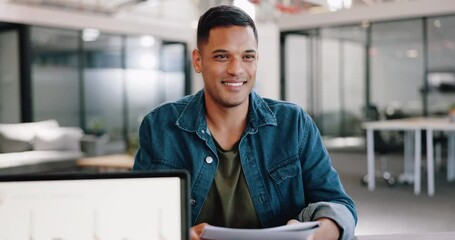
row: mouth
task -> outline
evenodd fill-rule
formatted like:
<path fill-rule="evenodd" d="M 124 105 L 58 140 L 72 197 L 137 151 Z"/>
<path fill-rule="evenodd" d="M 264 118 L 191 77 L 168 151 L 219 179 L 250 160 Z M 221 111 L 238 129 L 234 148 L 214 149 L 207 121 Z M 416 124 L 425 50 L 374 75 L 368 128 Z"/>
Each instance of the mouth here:
<path fill-rule="evenodd" d="M 230 87 L 240 87 L 248 82 L 246 81 L 240 82 L 236 82 L 222 81 L 222 85 L 223 84 Z"/>

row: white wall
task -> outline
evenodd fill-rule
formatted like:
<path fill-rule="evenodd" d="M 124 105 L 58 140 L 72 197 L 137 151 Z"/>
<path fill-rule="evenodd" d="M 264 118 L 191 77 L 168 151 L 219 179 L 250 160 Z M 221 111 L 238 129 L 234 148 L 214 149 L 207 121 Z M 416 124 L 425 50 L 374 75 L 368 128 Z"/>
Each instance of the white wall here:
<path fill-rule="evenodd" d="M 258 50 L 259 54 L 257 76 L 256 82 L 255 89 L 261 96 L 271 98 L 278 99 L 280 96 L 280 77 L 279 73 L 280 67 L 280 45 L 279 30 L 276 24 L 268 23 L 263 23 L 265 24 L 258 23 L 257 27 L 259 42 L 259 46 Z"/>

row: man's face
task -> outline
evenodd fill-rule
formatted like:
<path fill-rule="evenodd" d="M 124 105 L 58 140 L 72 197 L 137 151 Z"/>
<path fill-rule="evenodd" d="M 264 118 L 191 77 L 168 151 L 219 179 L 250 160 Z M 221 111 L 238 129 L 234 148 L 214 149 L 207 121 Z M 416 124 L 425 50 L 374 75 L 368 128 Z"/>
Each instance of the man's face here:
<path fill-rule="evenodd" d="M 257 43 L 252 28 L 244 26 L 231 26 L 227 27 L 217 27 L 210 30 L 208 42 L 202 46 L 199 50 L 194 50 L 192 55 L 193 61 L 193 66 L 196 72 L 201 73 L 203 77 L 206 102 L 208 104 L 212 104 L 227 108 L 235 107 L 244 104 L 248 104 L 248 96 L 254 86 L 258 58 Z"/>

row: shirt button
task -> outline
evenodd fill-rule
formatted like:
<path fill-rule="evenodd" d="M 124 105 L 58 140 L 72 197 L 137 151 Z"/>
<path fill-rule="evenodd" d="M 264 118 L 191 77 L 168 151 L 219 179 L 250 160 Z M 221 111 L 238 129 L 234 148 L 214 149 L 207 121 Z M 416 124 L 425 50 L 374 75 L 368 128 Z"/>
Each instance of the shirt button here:
<path fill-rule="evenodd" d="M 196 200 L 194 199 L 190 199 L 191 205 L 195 205 L 196 204 Z"/>
<path fill-rule="evenodd" d="M 207 158 L 206 156 L 206 160 L 205 158 L 206 163 L 211 164 L 213 162 L 213 158 L 209 156 Z"/>
<path fill-rule="evenodd" d="M 204 134 L 206 132 L 203 130 L 200 131 Z"/>

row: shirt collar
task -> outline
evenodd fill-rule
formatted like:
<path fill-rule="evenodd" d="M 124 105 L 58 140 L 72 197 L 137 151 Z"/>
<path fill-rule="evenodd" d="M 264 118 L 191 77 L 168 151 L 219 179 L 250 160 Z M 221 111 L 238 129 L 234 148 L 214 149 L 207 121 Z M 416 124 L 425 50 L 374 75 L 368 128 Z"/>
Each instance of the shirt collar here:
<path fill-rule="evenodd" d="M 205 110 L 204 91 L 200 90 L 191 98 L 180 115 L 176 122 L 177 126 L 186 131 L 192 132 L 207 131 L 207 125 L 205 117 Z M 267 125 L 271 125 L 276 126 L 277 122 L 276 117 L 264 99 L 262 98 L 256 93 L 252 91 L 249 96 L 250 100 L 248 123 L 246 130 L 248 132 L 256 132 L 259 127 Z"/>

